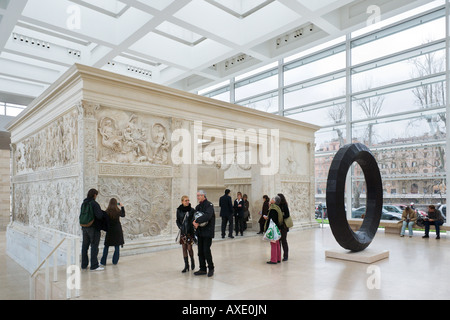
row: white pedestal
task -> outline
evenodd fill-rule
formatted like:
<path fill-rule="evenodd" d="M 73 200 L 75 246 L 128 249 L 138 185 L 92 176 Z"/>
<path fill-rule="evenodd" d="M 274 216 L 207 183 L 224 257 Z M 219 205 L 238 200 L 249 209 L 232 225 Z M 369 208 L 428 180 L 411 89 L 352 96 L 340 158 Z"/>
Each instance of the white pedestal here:
<path fill-rule="evenodd" d="M 325 255 L 326 258 L 330 258 L 350 261 L 369 264 L 385 259 L 389 257 L 389 251 L 385 250 L 379 251 L 381 250 L 375 250 L 369 248 L 365 250 L 360 252 L 352 252 L 344 249 L 326 250 Z"/>

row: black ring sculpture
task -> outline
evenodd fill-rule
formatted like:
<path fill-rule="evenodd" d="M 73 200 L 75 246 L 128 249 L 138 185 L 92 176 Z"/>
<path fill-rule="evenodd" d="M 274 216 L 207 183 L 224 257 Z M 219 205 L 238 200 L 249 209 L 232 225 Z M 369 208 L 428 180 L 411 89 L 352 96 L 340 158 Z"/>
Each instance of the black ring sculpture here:
<path fill-rule="evenodd" d="M 380 223 L 383 203 L 382 179 L 377 162 L 370 150 L 363 144 L 358 143 L 344 146 L 336 154 L 330 167 L 327 184 L 326 197 L 327 211 L 332 232 L 337 242 L 345 249 L 357 252 L 362 251 L 368 247 L 374 238 Z M 355 232 L 351 229 L 347 221 L 345 205 L 344 201 L 345 183 L 348 171 L 350 167 L 355 161 L 359 164 L 364 174 L 367 190 L 366 214 L 359 230 Z"/>

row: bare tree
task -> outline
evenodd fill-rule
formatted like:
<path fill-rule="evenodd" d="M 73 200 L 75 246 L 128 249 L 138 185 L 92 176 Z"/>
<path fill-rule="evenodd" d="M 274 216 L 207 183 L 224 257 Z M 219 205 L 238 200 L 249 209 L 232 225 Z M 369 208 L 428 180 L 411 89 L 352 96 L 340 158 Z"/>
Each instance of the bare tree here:
<path fill-rule="evenodd" d="M 367 119 L 376 118 L 382 110 L 385 98 L 384 96 L 374 96 L 376 97 L 371 97 L 358 100 L 357 104 L 364 113 Z M 364 137 L 365 142 L 370 146 L 374 143 L 373 138 L 375 134 L 373 127 L 374 123 L 369 123 L 366 130 Z"/>
<path fill-rule="evenodd" d="M 421 109 L 427 109 L 446 105 L 445 104 L 445 84 L 444 81 L 432 84 L 426 84 L 416 87 L 412 91 Z M 416 58 L 410 60 L 413 66 L 412 73 L 413 77 L 422 77 L 443 72 L 445 69 L 445 57 L 435 52 Z M 425 119 L 429 127 L 431 136 L 434 139 L 445 139 L 445 133 L 446 115 L 445 111 L 434 114 L 426 114 L 421 116 L 422 119 Z M 439 173 L 445 171 L 445 151 L 442 147 L 438 147 L 439 155 L 439 164 L 436 169 Z"/>
<path fill-rule="evenodd" d="M 383 107 L 384 101 L 385 100 L 384 96 L 375 96 L 361 99 L 356 102 L 358 107 L 362 110 L 367 119 L 376 118 L 380 113 Z M 353 204 L 356 208 L 360 206 L 360 197 L 365 185 L 365 181 L 358 182 L 353 182 Z M 363 142 L 371 147 L 374 141 L 375 132 L 373 127 L 374 123 L 368 123 L 367 127 L 363 136 Z M 354 175 L 355 177 L 357 170 L 361 175 L 362 171 L 360 170 L 354 169 Z"/>
<path fill-rule="evenodd" d="M 412 90 L 420 109 L 427 109 L 445 106 L 446 96 L 446 92 L 445 81 L 434 83 L 420 85 Z M 413 78 L 417 78 L 424 77 L 440 73 L 445 70 L 445 56 L 436 51 L 410 60 L 412 67 L 411 74 Z M 428 125 L 431 139 L 436 140 L 444 140 L 446 136 L 446 111 L 425 115 L 424 113 L 419 119 L 425 120 Z M 424 166 L 436 167 L 435 172 L 445 172 L 445 150 L 442 146 L 437 146 L 438 160 L 434 154 L 428 159 L 425 160 Z M 431 186 L 427 189 L 432 193 L 434 188 L 442 185 L 446 186 L 446 179 L 433 179 Z"/>
<path fill-rule="evenodd" d="M 344 123 L 345 119 L 346 111 L 346 105 L 344 104 L 338 104 L 328 109 L 328 116 L 333 120 L 335 124 L 339 124 Z M 339 128 L 335 128 L 334 130 L 336 131 L 338 136 L 340 147 L 344 146 L 345 142 L 344 135 L 343 131 Z"/>
<path fill-rule="evenodd" d="M 253 102 L 247 105 L 248 108 L 255 109 L 262 111 L 267 112 L 271 109 L 273 104 L 273 100 L 272 99 L 268 99 L 258 102 Z"/>

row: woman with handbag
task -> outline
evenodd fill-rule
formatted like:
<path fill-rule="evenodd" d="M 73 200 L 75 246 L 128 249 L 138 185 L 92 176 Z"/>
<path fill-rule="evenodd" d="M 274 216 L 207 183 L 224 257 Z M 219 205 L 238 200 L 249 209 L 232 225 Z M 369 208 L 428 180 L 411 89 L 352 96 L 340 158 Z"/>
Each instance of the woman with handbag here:
<path fill-rule="evenodd" d="M 176 223 L 179 229 L 179 242 L 182 246 L 183 255 L 185 266 L 181 273 L 189 272 L 188 253 L 191 259 L 191 271 L 195 268 L 193 248 L 192 247 L 194 240 L 195 231 L 193 225 L 195 209 L 191 207 L 188 196 L 184 195 L 181 199 L 181 205 L 177 208 L 176 219 Z"/>
<path fill-rule="evenodd" d="M 288 259 L 288 255 L 289 249 L 287 241 L 287 234 L 289 231 L 290 224 L 288 224 L 292 222 L 292 217 L 291 219 L 290 214 L 287 202 L 285 197 L 283 194 L 279 193 L 278 195 L 281 199 L 280 204 L 280 208 L 283 214 L 283 223 L 281 223 L 280 231 L 281 233 L 281 237 L 280 242 L 283 249 L 283 261 L 287 261 Z"/>
<path fill-rule="evenodd" d="M 263 217 L 266 219 L 265 228 L 265 234 L 270 226 L 270 221 L 272 221 L 279 230 L 280 228 L 280 222 L 282 219 L 282 212 L 279 206 L 281 200 L 279 196 L 275 196 L 270 202 L 269 210 L 268 215 Z M 276 264 L 281 262 L 281 255 L 280 240 L 270 240 L 271 248 L 271 259 L 266 264 Z"/>

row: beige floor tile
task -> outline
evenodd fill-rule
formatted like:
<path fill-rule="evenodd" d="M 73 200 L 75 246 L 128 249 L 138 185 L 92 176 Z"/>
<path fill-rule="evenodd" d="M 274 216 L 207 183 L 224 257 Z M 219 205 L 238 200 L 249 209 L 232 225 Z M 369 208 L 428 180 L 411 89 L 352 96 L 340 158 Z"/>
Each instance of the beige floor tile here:
<path fill-rule="evenodd" d="M 251 236 L 233 239 L 217 239 L 213 242 L 212 251 L 216 269 L 213 278 L 194 276 L 192 270 L 182 275 L 183 263 L 181 248 L 130 256 L 122 256 L 117 266 L 109 264 L 101 272 L 81 271 L 81 295 L 78 299 L 114 300 L 118 299 L 193 300 L 254 300 L 267 299 L 271 300 L 328 299 L 338 300 L 355 299 L 383 300 L 396 299 L 450 299 L 450 241 L 445 234 L 441 235 L 441 240 L 436 240 L 433 233 L 429 239 L 421 239 L 422 233 L 416 232 L 413 238 L 401 238 L 395 235 L 387 234 L 380 230 L 370 248 L 376 250 L 389 250 L 390 258 L 374 263 L 380 275 L 380 288 L 368 288 L 368 282 L 373 276 L 367 264 L 325 258 L 325 249 L 339 249 L 329 227 L 315 229 L 290 231 L 288 235 L 290 250 L 289 261 L 274 265 L 265 264 L 270 254 L 270 245 L 262 240 L 260 236 Z M 4 231 L 0 239 L 0 268 L 5 271 L 0 274 L 0 299 L 28 299 L 28 276 L 26 272 L 5 255 Z M 195 256 L 196 270 L 198 269 L 198 260 Z M 194 247 L 196 256 L 198 247 Z"/>

